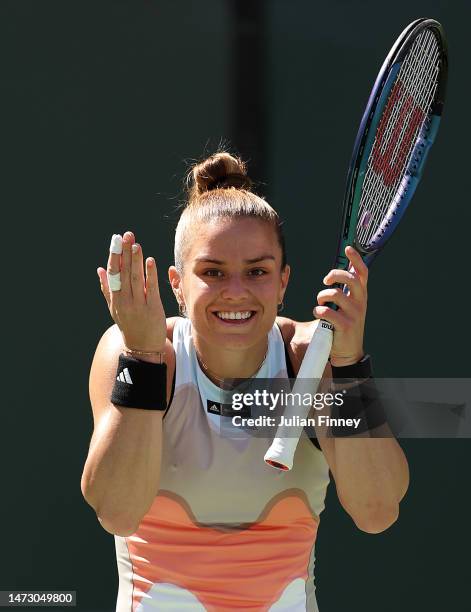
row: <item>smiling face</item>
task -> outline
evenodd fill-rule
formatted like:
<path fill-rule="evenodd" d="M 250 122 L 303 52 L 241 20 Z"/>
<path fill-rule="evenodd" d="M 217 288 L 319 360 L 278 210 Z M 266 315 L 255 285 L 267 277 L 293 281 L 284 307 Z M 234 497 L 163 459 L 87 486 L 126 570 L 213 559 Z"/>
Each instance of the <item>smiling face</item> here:
<path fill-rule="evenodd" d="M 179 301 L 184 303 L 195 333 L 207 345 L 229 349 L 247 348 L 266 341 L 267 335 L 274 323 L 277 313 L 277 306 L 283 299 L 289 276 L 289 266 L 281 270 L 281 251 L 274 228 L 267 222 L 258 218 L 218 218 L 207 224 L 199 224 L 194 230 L 194 237 L 184 264 L 183 279 L 173 265 L 169 270 L 170 281 Z"/>

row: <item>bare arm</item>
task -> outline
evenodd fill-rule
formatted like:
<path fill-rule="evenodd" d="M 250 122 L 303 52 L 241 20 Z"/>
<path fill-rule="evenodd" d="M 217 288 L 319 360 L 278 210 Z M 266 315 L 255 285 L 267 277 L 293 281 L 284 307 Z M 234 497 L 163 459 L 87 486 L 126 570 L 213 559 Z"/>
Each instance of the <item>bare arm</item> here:
<path fill-rule="evenodd" d="M 409 471 L 405 455 L 390 431 L 372 432 L 373 437 L 367 432 L 354 437 L 344 438 L 332 438 L 321 436 L 319 440 L 334 477 L 340 502 L 359 528 L 370 533 L 379 533 L 395 522 L 399 514 L 399 503 L 407 490 L 409 482 Z M 329 288 L 318 293 L 318 305 L 314 309 L 315 316 L 330 321 L 334 326 L 334 339 L 331 354 L 331 364 L 340 367 L 357 362 L 363 354 L 363 338 L 367 304 L 367 292 L 368 270 L 358 253 L 348 246 L 345 253 L 350 262 L 349 270 L 331 270 L 323 281 L 329 286 L 338 283 L 347 287 L 347 293 L 338 288 Z M 338 310 L 334 311 L 328 305 L 329 301 L 337 304 Z M 327 370 L 326 375 L 331 378 L 331 372 Z M 387 429 L 386 425 L 380 429 Z"/>
<path fill-rule="evenodd" d="M 94 430 L 80 485 L 85 499 L 94 509 L 102 526 L 112 534 L 128 535 L 134 532 L 153 502 L 159 486 L 162 439 L 162 425 L 163 411 L 126 408 L 112 404 L 110 398 L 116 375 L 119 356 L 125 346 L 146 351 L 164 351 L 167 365 L 167 404 L 170 398 L 175 362 L 173 347 L 167 336 L 167 325 L 158 290 L 157 272 L 154 261 L 146 260 L 147 279 L 144 278 L 142 251 L 140 247 L 131 255 L 131 245 L 134 241 L 133 233 L 126 232 L 122 255 L 109 255 L 108 270 L 115 272 L 121 270 L 122 287 L 120 291 L 109 291 L 105 269 L 98 269 L 103 292 L 111 313 L 117 324 L 105 332 L 97 348 L 90 373 L 90 392 L 94 421 Z M 156 357 L 148 356 L 146 360 L 157 361 Z"/>
<path fill-rule="evenodd" d="M 399 517 L 399 503 L 407 490 L 409 482 L 409 473 L 407 461 L 401 448 L 394 438 L 330 439 L 323 438 L 320 443 L 325 453 L 334 476 L 339 499 L 343 507 L 352 518 L 359 529 L 369 533 L 380 533 L 392 525 Z M 331 451 L 326 449 L 326 443 L 331 444 Z"/>
<path fill-rule="evenodd" d="M 162 425 L 163 411 L 119 407 L 112 404 L 110 398 L 122 345 L 119 331 L 114 326 L 105 333 L 99 344 L 92 364 L 89 387 L 94 419 L 94 430 L 81 481 L 82 492 L 86 500 L 94 509 L 101 524 L 108 532 L 119 535 L 128 535 L 135 532 L 140 521 L 149 509 L 157 493 L 159 484 L 162 441 Z M 167 403 L 170 398 L 174 365 L 173 347 L 167 339 L 166 353 L 167 369 Z"/>
<path fill-rule="evenodd" d="M 352 518 L 359 529 L 369 533 L 379 533 L 391 526 L 397 520 L 399 513 L 399 504 L 406 492 L 409 484 L 409 473 L 408 464 L 402 449 L 385 424 L 380 435 L 385 437 L 369 437 L 368 433 L 346 438 L 333 438 L 319 435 L 319 442 L 335 481 L 339 501 L 345 510 Z M 325 376 L 331 379 L 330 365 L 326 370 Z"/>
<path fill-rule="evenodd" d="M 388 528 L 397 519 L 399 512 L 399 503 L 406 493 L 409 482 L 409 473 L 407 461 L 401 448 L 390 432 L 385 432 L 382 438 L 359 437 L 355 438 L 332 438 L 319 434 L 318 440 L 327 461 L 335 482 L 339 500 L 342 506 L 351 517 L 359 529 L 369 533 L 378 533 Z M 296 375 L 312 335 L 313 322 L 296 322 L 279 316 L 277 320 L 282 331 Z M 332 376 L 329 364 L 323 376 L 329 380 Z"/>

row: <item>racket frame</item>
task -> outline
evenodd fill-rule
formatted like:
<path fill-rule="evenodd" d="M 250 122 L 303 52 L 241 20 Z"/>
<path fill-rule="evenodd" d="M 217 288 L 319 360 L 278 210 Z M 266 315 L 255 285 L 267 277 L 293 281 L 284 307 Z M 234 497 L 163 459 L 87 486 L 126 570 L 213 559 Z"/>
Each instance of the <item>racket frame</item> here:
<path fill-rule="evenodd" d="M 349 269 L 349 261 L 345 254 L 345 247 L 351 245 L 359 252 L 365 262 L 369 266 L 391 235 L 406 209 L 420 180 L 425 161 L 437 133 L 443 108 L 447 77 L 448 57 L 445 36 L 441 24 L 432 19 L 420 18 L 408 25 L 397 39 L 383 63 L 376 79 L 359 126 L 348 171 L 343 206 L 341 229 L 334 268 Z M 382 239 L 377 242 L 374 248 L 365 248 L 357 241 L 356 232 L 360 196 L 367 162 L 374 142 L 375 131 L 404 56 L 409 51 L 411 40 L 415 40 L 421 29 L 432 28 L 437 31 L 441 63 L 437 88 L 426 128 L 421 131 L 412 152 L 406 169 L 407 187 L 400 195 L 402 201 L 396 210 Z M 333 336 L 333 325 L 322 319 L 315 330 L 298 373 L 293 390 L 304 386 L 302 378 L 312 377 L 312 372 L 319 372 L 324 369 L 327 363 Z M 297 442 L 302 434 L 302 428 L 296 433 L 300 435 L 295 440 L 288 439 L 283 428 L 279 427 L 274 440 L 265 455 L 265 462 L 275 468 L 286 470 L 292 469 Z M 319 350 L 311 350 L 319 342 L 323 346 Z M 312 393 L 317 392 L 317 383 L 313 389 Z M 332 308 L 337 309 L 336 304 L 329 304 Z"/>
<path fill-rule="evenodd" d="M 345 247 L 351 245 L 359 252 L 368 267 L 392 234 L 413 196 L 420 179 L 425 162 L 438 130 L 444 103 L 447 77 L 448 55 L 445 36 L 441 24 L 434 19 L 420 18 L 408 25 L 397 39 L 383 63 L 376 79 L 370 95 L 356 136 L 350 164 L 347 175 L 341 226 L 342 230 L 339 237 L 334 268 L 348 269 L 349 262 L 345 255 Z M 374 248 L 364 248 L 357 239 L 356 230 L 359 202 L 368 159 L 375 140 L 376 128 L 379 122 L 402 61 L 409 50 L 411 40 L 415 40 L 421 31 L 428 28 L 435 29 L 440 50 L 441 64 L 437 89 L 427 125 L 422 131 L 412 152 L 405 176 L 408 178 L 407 189 L 403 190 L 400 203 L 392 216 L 389 228 L 376 243 Z"/>

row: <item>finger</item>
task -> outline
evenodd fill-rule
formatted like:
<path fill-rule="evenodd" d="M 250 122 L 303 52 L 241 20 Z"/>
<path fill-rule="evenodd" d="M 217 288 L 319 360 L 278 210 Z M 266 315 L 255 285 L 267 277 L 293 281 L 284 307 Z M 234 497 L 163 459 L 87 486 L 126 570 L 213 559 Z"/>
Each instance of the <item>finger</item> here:
<path fill-rule="evenodd" d="M 362 302 L 357 302 L 348 296 L 339 289 L 328 289 L 320 292 L 317 297 L 319 306 L 326 306 L 331 308 L 331 303 L 336 304 L 343 315 L 344 314 L 349 320 L 354 321 L 363 318 L 365 309 Z"/>
<path fill-rule="evenodd" d="M 110 291 L 110 300 L 113 301 L 113 292 L 117 298 L 121 291 L 121 285 L 120 262 L 122 250 L 122 237 L 118 234 L 113 234 L 109 249 L 109 254 L 106 273 L 107 279 L 107 286 Z"/>
<path fill-rule="evenodd" d="M 100 287 L 103 294 L 109 308 L 111 304 L 111 297 L 108 282 L 106 270 L 101 267 L 97 269 L 97 273 L 100 281 Z"/>
<path fill-rule="evenodd" d="M 122 294 L 126 296 L 132 296 L 131 271 L 131 263 L 132 259 L 131 250 L 132 245 L 135 241 L 134 233 L 126 231 L 123 236 L 123 251 L 121 261 L 121 276 Z"/>
<path fill-rule="evenodd" d="M 120 263 L 122 247 L 122 239 L 121 235 L 117 234 L 113 234 L 111 240 L 109 249 L 109 253 L 107 265 L 107 273 L 111 275 L 119 274 L 120 269 Z M 107 278 L 107 285 L 109 288 L 109 283 Z"/>
<path fill-rule="evenodd" d="M 317 294 L 317 300 L 319 305 L 323 306 L 329 303 L 334 303 L 348 316 L 355 316 L 358 309 L 356 303 L 340 289 L 336 288 L 323 290 Z"/>
<path fill-rule="evenodd" d="M 146 300 L 149 305 L 155 305 L 160 299 L 160 295 L 158 281 L 158 274 L 156 265 L 155 260 L 151 257 L 147 258 L 145 263 L 146 267 L 146 287 L 145 291 L 146 295 Z"/>
<path fill-rule="evenodd" d="M 351 246 L 347 246 L 345 249 L 345 254 L 348 258 L 351 264 L 350 268 L 353 268 L 353 271 L 350 269 L 359 279 L 362 285 L 366 286 L 368 278 L 368 268 L 362 258 L 360 254 Z"/>
<path fill-rule="evenodd" d="M 316 318 L 325 320 L 331 323 L 337 331 L 347 331 L 351 326 L 351 320 L 343 313 L 339 311 L 335 311 L 330 308 L 326 306 L 321 305 L 317 306 L 313 309 L 313 313 Z"/>
<path fill-rule="evenodd" d="M 345 270 L 335 269 L 329 272 L 323 280 L 324 284 L 331 285 L 336 283 L 347 286 L 349 294 L 356 300 L 362 299 L 365 290 L 358 277 L 353 273 Z"/>
<path fill-rule="evenodd" d="M 139 302 L 145 302 L 145 285 L 142 249 L 138 243 L 134 243 L 132 246 L 131 275 L 131 283 L 133 299 Z"/>

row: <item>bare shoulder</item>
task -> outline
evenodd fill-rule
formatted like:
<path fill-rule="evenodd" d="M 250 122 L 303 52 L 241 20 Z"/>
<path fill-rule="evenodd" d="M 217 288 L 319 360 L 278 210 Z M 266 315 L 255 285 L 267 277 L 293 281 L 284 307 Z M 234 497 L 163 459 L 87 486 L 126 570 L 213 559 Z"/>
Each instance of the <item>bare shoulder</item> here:
<path fill-rule="evenodd" d="M 280 329 L 285 343 L 290 342 L 294 334 L 295 330 L 295 324 L 296 322 L 291 319 L 284 317 L 276 316 L 276 323 Z"/>
<path fill-rule="evenodd" d="M 277 317 L 276 320 L 282 334 L 285 343 L 289 343 L 298 347 L 298 350 L 306 349 L 310 341 L 319 321 L 315 320 L 304 322 L 300 322 L 284 317 Z"/>
<path fill-rule="evenodd" d="M 89 380 L 89 391 L 92 408 L 95 428 L 110 406 L 110 398 L 114 383 L 120 355 L 124 349 L 124 345 L 121 333 L 117 325 L 113 324 L 103 334 L 97 346 L 92 363 Z M 175 369 L 175 356 L 172 342 L 167 338 L 165 350 L 165 358 L 167 365 L 167 401 L 169 401 L 171 393 L 173 377 Z"/>
<path fill-rule="evenodd" d="M 180 317 L 176 316 L 175 317 L 171 317 L 166 319 L 167 325 L 167 337 L 172 343 L 173 339 L 173 335 L 174 327 L 176 322 Z"/>
<path fill-rule="evenodd" d="M 313 334 L 319 321 L 315 320 L 304 322 L 300 322 L 284 317 L 277 317 L 276 321 L 280 328 L 285 344 L 287 347 L 295 373 L 297 373 Z"/>

